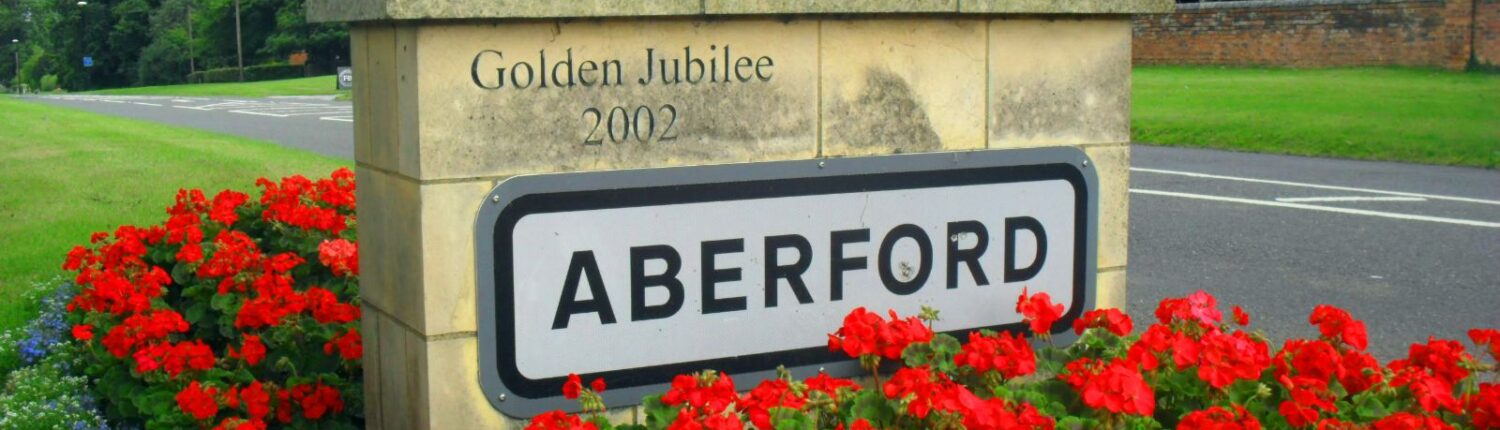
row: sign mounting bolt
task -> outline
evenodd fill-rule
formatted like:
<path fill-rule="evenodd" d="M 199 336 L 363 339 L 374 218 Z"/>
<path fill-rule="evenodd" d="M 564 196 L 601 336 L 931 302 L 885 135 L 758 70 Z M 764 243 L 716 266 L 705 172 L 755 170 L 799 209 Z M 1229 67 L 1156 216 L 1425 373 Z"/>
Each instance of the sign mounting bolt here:
<path fill-rule="evenodd" d="M 501 199 L 500 196 L 496 195 L 492 195 L 490 200 L 494 203 L 499 203 Z"/>
<path fill-rule="evenodd" d="M 505 402 L 507 399 L 507 395 L 503 394 L 500 394 L 497 399 L 501 402 Z"/>
<path fill-rule="evenodd" d="M 1088 160 L 1083 160 L 1082 165 L 1082 166 L 1087 167 L 1088 167 L 1090 163 L 1089 162 Z"/>
<path fill-rule="evenodd" d="M 819 161 L 818 166 L 820 169 L 826 167 L 826 162 L 824 161 Z"/>

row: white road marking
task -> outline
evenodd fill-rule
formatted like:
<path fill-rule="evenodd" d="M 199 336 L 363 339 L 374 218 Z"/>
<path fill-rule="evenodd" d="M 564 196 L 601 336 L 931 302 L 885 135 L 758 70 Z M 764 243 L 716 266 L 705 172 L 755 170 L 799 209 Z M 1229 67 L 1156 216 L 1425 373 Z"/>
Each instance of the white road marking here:
<path fill-rule="evenodd" d="M 1183 176 L 1210 179 L 1216 179 L 1310 188 L 1358 192 L 1392 195 L 1397 196 L 1416 197 L 1435 200 L 1445 200 L 1484 204 L 1500 205 L 1500 201 L 1463 197 L 1404 192 L 1382 190 L 1295 182 L 1228 176 L 1207 174 L 1201 173 L 1132 167 L 1130 170 L 1134 172 L 1151 173 Z"/>
<path fill-rule="evenodd" d="M 228 101 L 199 106 L 173 106 L 179 108 L 209 111 L 219 109 L 244 109 L 258 107 L 266 107 L 275 106 L 275 103 L 263 103 L 240 101 Z"/>
<path fill-rule="evenodd" d="M 279 110 L 272 112 L 264 109 L 246 110 L 231 110 L 228 112 L 236 113 L 265 116 L 282 118 L 296 116 L 319 115 L 324 115 L 344 113 L 348 113 L 350 110 L 342 109 L 332 109 L 328 107 L 323 107 L 304 112 Z"/>
<path fill-rule="evenodd" d="M 1347 208 L 1321 206 L 1304 204 L 1208 195 L 1132 188 L 1130 193 L 1165 196 L 1265 206 L 1289 208 L 1388 218 L 1394 219 L 1433 222 L 1483 227 L 1494 228 L 1500 228 L 1500 222 L 1491 222 L 1472 220 L 1397 213 Z"/>
<path fill-rule="evenodd" d="M 189 98 L 162 96 L 110 96 L 60 95 L 46 97 L 61 100 L 130 104 L 159 107 L 168 107 L 206 111 L 224 111 L 235 113 L 279 118 L 300 117 L 317 117 L 321 120 L 344 122 L 353 122 L 352 106 L 323 102 L 323 100 L 305 101 L 278 101 L 223 99 Z M 170 105 L 148 102 L 146 100 L 176 103 Z"/>
<path fill-rule="evenodd" d="M 265 116 L 282 118 L 287 116 L 285 115 L 245 110 L 230 110 L 227 112 L 235 113 Z"/>
<path fill-rule="evenodd" d="M 1424 202 L 1428 199 L 1417 197 L 1390 196 L 1382 197 L 1357 196 L 1333 196 L 1329 197 L 1311 197 L 1289 198 L 1276 198 L 1275 200 L 1279 202 L 1298 203 L 1323 202 Z"/>
<path fill-rule="evenodd" d="M 337 109 L 333 110 L 323 109 L 323 110 L 304 112 L 294 112 L 281 114 L 286 117 L 305 116 L 325 115 L 342 114 L 347 114 L 351 112 L 349 109 Z"/>

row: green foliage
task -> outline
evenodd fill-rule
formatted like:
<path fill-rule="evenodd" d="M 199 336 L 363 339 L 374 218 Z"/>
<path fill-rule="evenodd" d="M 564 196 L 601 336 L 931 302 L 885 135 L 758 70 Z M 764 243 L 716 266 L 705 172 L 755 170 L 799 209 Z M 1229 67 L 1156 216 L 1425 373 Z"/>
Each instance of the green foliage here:
<path fill-rule="evenodd" d="M 33 88 L 37 88 L 41 80 L 42 76 L 46 75 L 56 68 L 56 62 L 54 57 L 48 54 L 46 50 L 39 46 L 32 46 L 30 50 L 30 55 L 24 57 L 20 71 L 20 81 L 29 87 Z"/>
<path fill-rule="evenodd" d="M 50 92 L 58 89 L 58 76 L 53 74 L 43 75 L 37 87 L 44 92 Z"/>
<path fill-rule="evenodd" d="M 93 85 L 97 87 L 114 87 L 138 84 L 138 65 L 142 62 L 144 49 L 153 42 L 154 38 L 171 37 L 165 34 L 153 34 L 150 20 L 154 1 L 142 0 L 117 0 L 109 7 L 109 14 L 112 25 L 107 29 L 106 50 L 85 52 L 96 60 L 96 70 Z"/>
<path fill-rule="evenodd" d="M 300 2 L 285 2 L 276 13 L 276 29 L 267 38 L 259 53 L 274 58 L 284 59 L 287 55 L 304 50 L 309 54 L 309 65 L 314 66 L 317 70 L 331 72 L 338 65 L 348 61 L 349 39 L 347 24 L 308 24 L 305 19 L 305 11 Z"/>
<path fill-rule="evenodd" d="M 192 0 L 165 0 L 151 15 L 150 20 L 151 30 L 154 35 L 149 44 L 142 49 L 136 71 L 135 81 L 139 85 L 157 85 L 183 83 L 190 70 L 190 59 L 194 48 L 188 37 L 187 24 L 189 20 L 188 9 Z"/>
<path fill-rule="evenodd" d="M 50 355 L 40 363 L 0 376 L 0 421 L 0 428 L 51 429 L 89 429 L 102 428 L 105 420 L 99 416 L 94 400 L 88 393 L 88 382 L 86 378 L 71 374 L 70 369 L 75 369 L 81 365 L 74 345 L 66 349 Z"/>
<path fill-rule="evenodd" d="M 11 82 L 16 74 L 14 49 L 18 49 L 23 64 L 19 80 L 35 88 L 41 75 L 56 74 L 62 87 L 76 90 L 185 82 L 190 58 L 195 60 L 198 70 L 239 66 L 236 36 L 235 0 L 92 0 L 82 6 L 73 1 L 43 0 L 11 0 L 0 7 L 0 35 L 5 35 L 4 46 L 13 38 L 20 40 L 19 46 L 7 46 L 0 61 L 0 81 Z M 307 51 L 312 71 L 331 74 L 335 66 L 348 64 L 349 39 L 346 24 L 308 24 L 304 17 L 304 0 L 239 0 L 239 25 L 245 66 L 286 61 L 289 53 Z M 84 56 L 94 57 L 95 66 L 87 69 L 81 64 Z M 47 53 L 47 57 L 38 57 L 37 52 Z"/>

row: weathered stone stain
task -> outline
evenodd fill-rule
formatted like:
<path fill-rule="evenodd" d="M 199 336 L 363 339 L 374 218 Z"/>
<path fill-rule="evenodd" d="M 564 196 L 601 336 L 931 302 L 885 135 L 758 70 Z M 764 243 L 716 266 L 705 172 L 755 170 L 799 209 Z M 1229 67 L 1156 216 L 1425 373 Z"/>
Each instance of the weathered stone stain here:
<path fill-rule="evenodd" d="M 835 98 L 824 120 L 827 124 L 825 140 L 859 148 L 885 148 L 893 153 L 934 151 L 942 147 L 942 142 L 933 128 L 925 108 L 919 101 L 906 80 L 882 67 L 871 67 L 865 71 L 864 84 L 857 98 L 851 101 Z"/>

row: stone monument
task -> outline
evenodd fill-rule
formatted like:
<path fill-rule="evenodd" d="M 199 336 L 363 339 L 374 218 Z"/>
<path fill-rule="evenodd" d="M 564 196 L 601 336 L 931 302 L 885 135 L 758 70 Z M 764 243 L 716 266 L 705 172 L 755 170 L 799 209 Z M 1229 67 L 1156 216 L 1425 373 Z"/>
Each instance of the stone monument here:
<path fill-rule="evenodd" d="M 491 188 L 514 175 L 891 154 L 1057 146 L 1079 147 L 1090 157 L 1098 176 L 1097 303 L 1102 307 L 1124 307 L 1126 286 L 1131 48 L 1131 14 L 1169 12 L 1171 0 L 549 0 L 308 0 L 309 21 L 351 23 L 353 69 L 361 81 L 354 89 L 355 133 L 363 275 L 366 401 L 369 427 L 393 429 L 519 428 L 523 422 L 498 413 L 477 382 L 475 217 Z M 616 421 L 637 419 L 629 408 L 614 412 Z"/>

